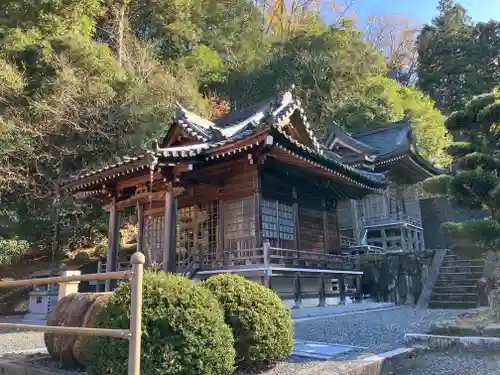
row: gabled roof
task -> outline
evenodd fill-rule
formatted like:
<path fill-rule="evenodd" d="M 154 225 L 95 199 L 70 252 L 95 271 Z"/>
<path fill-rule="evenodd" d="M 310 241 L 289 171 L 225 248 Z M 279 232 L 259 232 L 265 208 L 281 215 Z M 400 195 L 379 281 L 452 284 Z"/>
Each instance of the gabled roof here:
<path fill-rule="evenodd" d="M 200 142 L 209 142 L 227 140 L 241 139 L 249 135 L 264 122 L 271 123 L 275 126 L 283 128 L 285 126 L 290 125 L 292 115 L 297 115 L 301 122 L 294 122 L 292 126 L 296 130 L 298 134 L 303 135 L 301 142 L 308 145 L 315 150 L 319 150 L 319 143 L 311 129 L 299 100 L 293 97 L 292 91 L 288 91 L 281 95 L 275 96 L 244 109 L 230 113 L 212 122 L 201 117 L 191 112 L 180 105 L 173 115 L 173 122 L 183 128 L 188 136 L 195 138 Z M 168 143 L 167 139 L 163 143 Z"/>
<path fill-rule="evenodd" d="M 375 128 L 353 133 L 349 133 L 335 126 L 327 141 L 327 147 L 332 150 L 335 150 L 341 157 L 342 162 L 360 167 L 370 167 L 370 163 L 366 163 L 365 161 L 373 162 L 373 167 L 377 170 L 389 170 L 394 165 L 408 159 L 410 167 L 418 171 L 421 176 L 420 179 L 425 178 L 424 175 L 430 176 L 440 174 L 444 171 L 434 166 L 420 155 L 416 148 L 416 141 L 413 135 L 411 124 L 406 121 L 400 121 Z"/>
<path fill-rule="evenodd" d="M 370 147 L 375 150 L 375 154 L 379 157 L 385 155 L 393 153 L 399 150 L 408 150 L 412 142 L 412 129 L 410 124 L 406 122 L 396 122 L 385 126 L 351 134 L 353 140 L 360 144 L 368 145 Z"/>
<path fill-rule="evenodd" d="M 364 189 L 376 190 L 386 186 L 385 174 L 363 171 L 342 161 L 342 157 L 320 145 L 313 133 L 299 101 L 290 91 L 245 109 L 231 113 L 219 119 L 212 121 L 203 118 L 179 105 L 173 116 L 174 130 L 170 130 L 160 146 L 131 159 L 126 159 L 119 163 L 81 174 L 64 185 L 64 189 L 74 193 L 85 190 L 94 191 L 107 182 L 137 173 L 142 169 L 151 169 L 157 166 L 167 166 L 182 163 L 201 163 L 230 156 L 257 147 L 275 148 L 285 151 L 301 162 L 302 167 L 309 166 L 324 174 L 335 176 Z M 274 157 L 284 157 L 277 150 Z M 183 136 L 188 140 L 182 144 Z"/>

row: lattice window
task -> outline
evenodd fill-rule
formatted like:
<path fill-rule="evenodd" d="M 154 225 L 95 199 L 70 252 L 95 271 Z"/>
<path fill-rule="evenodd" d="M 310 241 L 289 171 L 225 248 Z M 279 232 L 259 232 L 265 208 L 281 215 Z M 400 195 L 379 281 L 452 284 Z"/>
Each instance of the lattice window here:
<path fill-rule="evenodd" d="M 219 206 L 218 201 L 213 201 L 208 204 L 190 206 L 178 209 L 177 226 L 177 261 L 180 266 L 187 258 L 191 254 L 196 254 L 203 253 L 204 263 L 211 263 L 217 260 L 217 251 L 219 240 Z"/>
<path fill-rule="evenodd" d="M 236 200 L 231 202 L 225 202 L 224 207 L 224 219 L 226 243 L 226 248 L 230 250 L 250 249 L 255 247 L 255 206 L 253 197 L 240 200 Z"/>
<path fill-rule="evenodd" d="M 143 246 L 147 255 L 149 249 L 152 259 L 147 261 L 150 263 L 154 262 L 158 263 L 162 262 L 163 247 L 164 227 L 164 216 L 153 216 L 145 218 L 144 227 L 144 239 Z"/>
<path fill-rule="evenodd" d="M 293 206 L 276 201 L 263 199 L 261 206 L 261 212 L 262 232 L 263 238 L 290 241 L 294 241 L 295 237 L 294 217 L 293 212 Z"/>

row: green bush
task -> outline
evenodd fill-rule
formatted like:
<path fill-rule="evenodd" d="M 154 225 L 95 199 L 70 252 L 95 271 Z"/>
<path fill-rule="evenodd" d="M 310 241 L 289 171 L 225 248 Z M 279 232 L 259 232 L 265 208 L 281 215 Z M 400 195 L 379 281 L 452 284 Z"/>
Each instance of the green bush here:
<path fill-rule="evenodd" d="M 18 258 L 29 249 L 29 243 L 16 237 L 8 238 L 0 237 L 0 265 L 8 265 L 15 261 Z"/>
<path fill-rule="evenodd" d="M 141 374 L 146 375 L 223 375 L 233 372 L 235 358 L 234 341 L 230 328 L 225 324 L 223 312 L 214 296 L 207 290 L 184 277 L 164 273 L 144 272 L 143 297 L 141 365 Z M 109 374 L 118 375 L 127 373 L 128 342 L 124 340 L 100 337 L 91 340 L 83 356 L 83 362 L 90 375 L 102 375 Z M 131 290 L 130 282 L 121 284 L 111 297 L 107 306 L 97 318 L 96 327 L 107 328 L 129 328 Z"/>
<path fill-rule="evenodd" d="M 236 275 L 226 274 L 219 274 L 204 281 L 202 285 L 208 289 L 216 296 L 224 310 L 226 322 L 231 326 L 236 340 L 235 345 L 238 367 L 247 369 L 261 368 L 284 359 L 290 355 L 293 345 L 293 326 L 290 314 L 290 310 L 285 307 L 279 297 L 271 290 L 257 283 Z"/>
<path fill-rule="evenodd" d="M 76 254 L 75 259 L 77 261 L 80 263 L 87 263 L 90 261 L 90 257 L 88 253 L 86 252 L 80 252 Z"/>

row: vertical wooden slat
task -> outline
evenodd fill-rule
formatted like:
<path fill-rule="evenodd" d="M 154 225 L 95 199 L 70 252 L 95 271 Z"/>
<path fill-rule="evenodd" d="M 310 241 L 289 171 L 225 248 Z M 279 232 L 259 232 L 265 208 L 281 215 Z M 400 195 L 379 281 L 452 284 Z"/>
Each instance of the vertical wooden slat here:
<path fill-rule="evenodd" d="M 255 216 L 255 227 L 256 243 L 256 247 L 262 246 L 263 240 L 262 236 L 261 221 L 261 198 L 262 200 L 261 191 L 261 183 L 262 185 L 261 176 L 261 168 L 258 168 L 257 173 L 253 181 L 254 185 L 254 194 Z"/>
<path fill-rule="evenodd" d="M 169 259 L 170 267 L 169 271 L 174 273 L 178 270 L 176 268 L 177 244 L 177 211 L 178 201 L 174 198 L 172 193 L 172 204 L 171 217 L 170 221 L 172 226 L 171 229 L 170 248 L 169 253 L 170 257 Z"/>
<path fill-rule="evenodd" d="M 340 296 L 340 302 L 341 304 L 345 304 L 346 298 L 346 291 L 345 276 L 342 274 L 338 276 L 338 280 L 339 280 L 338 284 Z"/>
<path fill-rule="evenodd" d="M 319 298 L 319 302 L 318 306 L 321 307 L 327 306 L 326 305 L 326 301 L 325 284 L 325 278 L 323 273 L 321 273 L 320 276 L 320 285 Z"/>
<path fill-rule="evenodd" d="M 220 238 L 218 246 L 220 248 L 216 251 L 218 252 L 217 260 L 222 259 L 223 265 L 226 266 L 228 262 L 228 260 L 225 254 L 226 245 L 225 228 L 225 201 L 223 200 L 219 200 L 219 204 L 220 228 Z"/>
<path fill-rule="evenodd" d="M 115 199 L 114 198 L 110 208 L 109 220 L 108 225 L 108 247 L 106 268 L 106 272 L 115 272 L 117 269 L 118 242 L 117 233 L 119 234 L 119 223 L 118 212 Z M 111 291 L 116 283 L 112 283 L 111 280 L 105 280 L 105 291 Z"/>
<path fill-rule="evenodd" d="M 300 308 L 302 303 L 301 286 L 301 281 L 300 274 L 298 271 L 295 276 L 294 282 L 295 296 L 295 308 Z"/>
<path fill-rule="evenodd" d="M 173 265 L 169 263 L 171 263 L 171 254 L 170 254 L 172 242 L 173 231 L 172 214 L 174 202 L 173 195 L 173 191 L 171 186 L 169 186 L 166 191 L 164 205 L 164 231 L 163 242 L 162 263 L 163 271 L 168 272 L 176 269 L 175 260 Z"/>
<path fill-rule="evenodd" d="M 297 191 L 295 186 L 294 185 L 292 189 L 293 201 L 293 205 L 292 210 L 293 208 L 294 223 L 295 241 L 295 245 L 297 252 L 297 259 L 299 256 L 300 247 L 299 222 L 298 208 L 297 195 Z"/>
<path fill-rule="evenodd" d="M 328 221 L 327 214 L 326 203 L 323 199 L 323 205 L 322 203 L 323 209 L 323 213 L 322 213 L 324 238 L 324 253 L 329 253 L 328 236 Z"/>

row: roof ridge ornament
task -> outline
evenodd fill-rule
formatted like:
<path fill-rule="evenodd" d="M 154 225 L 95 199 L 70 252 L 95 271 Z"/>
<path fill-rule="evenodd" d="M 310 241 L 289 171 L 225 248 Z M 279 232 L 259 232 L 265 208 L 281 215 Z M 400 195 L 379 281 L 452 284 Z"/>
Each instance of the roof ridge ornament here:
<path fill-rule="evenodd" d="M 295 86 L 296 85 L 292 84 L 289 89 L 284 92 L 281 97 L 281 105 L 288 105 L 293 103 L 294 101 L 294 97 L 296 93 L 295 90 Z"/>

